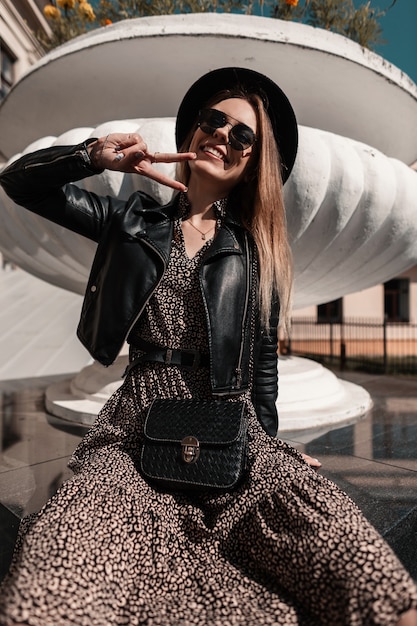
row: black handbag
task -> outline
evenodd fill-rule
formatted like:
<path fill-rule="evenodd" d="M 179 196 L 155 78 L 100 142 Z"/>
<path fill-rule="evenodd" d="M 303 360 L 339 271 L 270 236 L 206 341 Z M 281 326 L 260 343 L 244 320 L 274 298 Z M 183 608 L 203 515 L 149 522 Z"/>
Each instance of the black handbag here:
<path fill-rule="evenodd" d="M 218 400 L 176 399 L 157 399 L 149 406 L 144 427 L 144 439 L 140 459 L 140 471 L 148 481 L 168 490 L 193 491 L 228 491 L 235 487 L 243 476 L 246 465 L 248 419 L 244 403 Z"/>

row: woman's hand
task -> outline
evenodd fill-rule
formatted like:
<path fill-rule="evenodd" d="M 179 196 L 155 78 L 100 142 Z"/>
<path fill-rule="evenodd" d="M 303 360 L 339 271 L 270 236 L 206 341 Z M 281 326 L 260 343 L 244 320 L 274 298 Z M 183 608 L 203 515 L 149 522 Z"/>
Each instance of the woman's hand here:
<path fill-rule="evenodd" d="M 104 137 L 100 138 L 88 148 L 93 165 L 99 169 L 105 169 L 142 175 L 162 184 L 181 191 L 186 191 L 185 185 L 164 175 L 152 166 L 156 163 L 171 163 L 192 160 L 196 159 L 196 154 L 192 152 L 182 153 L 150 153 L 142 137 L 137 134 L 112 133 Z"/>
<path fill-rule="evenodd" d="M 321 468 L 322 464 L 321 463 L 318 459 L 312 457 L 302 452 L 302 456 L 305 462 L 311 467 L 317 471 Z"/>

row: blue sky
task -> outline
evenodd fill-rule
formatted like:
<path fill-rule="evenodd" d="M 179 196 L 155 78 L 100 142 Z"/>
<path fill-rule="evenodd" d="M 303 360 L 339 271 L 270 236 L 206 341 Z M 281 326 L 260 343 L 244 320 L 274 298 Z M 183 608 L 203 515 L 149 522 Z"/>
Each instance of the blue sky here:
<path fill-rule="evenodd" d="M 379 21 L 382 29 L 382 37 L 385 43 L 375 47 L 375 51 L 402 70 L 417 84 L 417 0 L 398 0 L 386 13 Z M 365 4 L 370 1 L 370 6 L 375 9 L 384 10 L 392 5 L 393 0 L 357 0 L 353 0 L 355 6 L 358 7 Z"/>
<path fill-rule="evenodd" d="M 417 83 L 417 0 L 397 0 L 396 4 L 392 7 L 380 21 L 380 24 L 383 30 L 383 37 L 386 43 L 377 47 L 375 51 L 409 75 L 412 80 Z M 391 5 L 391 0 L 371 0 L 371 7 L 383 9 Z M 356 5 L 364 4 L 365 0 L 355 0 Z"/>

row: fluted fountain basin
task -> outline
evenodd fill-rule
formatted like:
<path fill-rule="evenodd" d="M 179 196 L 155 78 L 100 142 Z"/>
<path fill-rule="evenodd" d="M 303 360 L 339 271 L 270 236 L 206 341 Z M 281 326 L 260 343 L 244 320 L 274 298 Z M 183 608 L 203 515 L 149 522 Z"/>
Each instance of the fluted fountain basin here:
<path fill-rule="evenodd" d="M 391 279 L 417 263 L 417 174 L 398 159 L 388 157 L 372 147 L 357 141 L 325 131 L 300 126 L 299 150 L 293 171 L 284 188 L 289 232 L 294 258 L 295 290 L 294 305 L 296 309 L 329 301 Z M 0 189 L 0 248 L 9 259 L 27 271 L 49 282 L 83 295 L 95 249 L 94 243 L 17 206 Z M 175 152 L 174 119 L 155 119 L 115 120 L 94 128 L 86 127 L 71 129 L 58 137 L 45 137 L 29 145 L 24 152 L 53 145 L 63 145 L 81 142 L 90 136 L 104 136 L 111 132 L 137 132 L 143 136 L 151 150 Z M 138 188 L 164 203 L 172 198 L 172 190 L 143 177 L 107 171 L 102 174 L 79 182 L 80 186 L 101 195 L 114 195 L 125 199 Z M 168 164 L 158 164 L 158 169 L 173 177 L 176 168 Z"/>

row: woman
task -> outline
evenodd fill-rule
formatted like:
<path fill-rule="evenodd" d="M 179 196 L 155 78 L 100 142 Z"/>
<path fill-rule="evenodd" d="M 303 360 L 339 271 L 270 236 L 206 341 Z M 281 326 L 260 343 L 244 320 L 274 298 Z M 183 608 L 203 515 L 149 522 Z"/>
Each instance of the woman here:
<path fill-rule="evenodd" d="M 95 359 L 108 366 L 115 359 L 126 337 L 130 345 L 131 364 L 121 388 L 112 396 L 69 462 L 75 474 L 22 530 L 15 558 L 1 593 L 1 624 L 103 626 L 113 624 L 222 626 L 264 624 L 404 626 L 417 624 L 417 590 L 393 553 L 345 494 L 311 468 L 298 452 L 277 438 L 277 317 L 285 327 L 289 314 L 291 294 L 291 265 L 281 187 L 291 171 L 297 148 L 297 128 L 292 108 L 282 91 L 266 77 L 247 69 L 225 68 L 204 75 L 189 89 L 179 109 L 176 132 L 180 155 L 151 154 L 140 136 L 113 134 L 73 147 L 55 147 L 23 157 L 1 173 L 0 182 L 15 202 L 98 242 L 77 334 Z M 191 398 L 244 402 L 249 418 L 248 467 L 243 480 L 234 490 L 218 495 L 203 491 L 194 495 L 155 488 L 138 471 L 146 410 L 155 398 Z M 106 169 L 145 175 L 180 191 L 169 205 L 159 208 L 151 198 L 137 192 L 126 202 L 82 191 L 69 183 Z M 152 167 L 158 161 L 179 163 L 179 181 L 169 180 Z"/>

